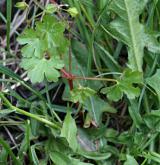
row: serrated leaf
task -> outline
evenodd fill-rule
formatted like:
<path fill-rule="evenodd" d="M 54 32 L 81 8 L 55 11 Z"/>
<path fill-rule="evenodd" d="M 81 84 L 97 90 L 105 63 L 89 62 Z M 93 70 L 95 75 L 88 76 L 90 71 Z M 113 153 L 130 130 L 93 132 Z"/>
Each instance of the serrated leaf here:
<path fill-rule="evenodd" d="M 128 53 L 129 57 L 128 56 L 129 63 L 129 67 L 134 70 L 142 71 L 143 59 L 144 51 L 144 47 L 147 47 L 149 51 L 151 51 L 155 53 L 159 53 L 160 51 L 160 45 L 157 40 L 157 37 L 154 36 L 145 29 L 144 25 L 139 22 L 139 18 L 144 9 L 146 4 L 147 4 L 148 0 L 112 0 L 109 8 L 117 15 L 115 19 L 110 23 L 107 29 L 109 34 L 110 34 L 116 39 L 121 41 L 127 45 L 128 49 Z"/>
<path fill-rule="evenodd" d="M 66 26 L 65 22 L 59 21 L 55 18 L 51 16 L 47 15 L 46 15 L 43 20 L 42 22 L 38 22 L 36 25 L 36 29 L 37 33 L 40 33 L 44 41 L 47 45 L 48 49 L 53 48 L 51 49 L 55 48 L 59 53 L 63 53 L 67 50 L 69 43 L 69 42 L 64 36 L 65 26 Z"/>
<path fill-rule="evenodd" d="M 21 67 L 23 67 L 28 72 L 28 76 L 31 80 L 33 84 L 34 83 L 42 82 L 44 80 L 45 76 L 46 78 L 49 82 L 53 81 L 56 82 L 60 76 L 59 70 L 58 72 L 57 69 L 59 69 L 63 68 L 64 65 L 62 60 L 57 56 L 58 57 L 52 57 L 49 59 L 48 60 L 44 58 L 41 59 L 33 57 L 31 58 L 23 58 L 21 63 Z"/>
<path fill-rule="evenodd" d="M 146 79 L 147 84 L 151 86 L 156 92 L 158 96 L 160 102 L 160 84 L 159 86 L 160 82 L 160 69 L 158 69 L 156 73 L 151 77 Z"/>
<path fill-rule="evenodd" d="M 108 94 L 107 95 L 110 100 L 117 101 L 122 98 L 123 94 L 126 94 L 129 99 L 133 99 L 138 96 L 139 96 L 140 92 L 140 89 L 137 87 L 133 86 L 133 84 L 138 84 L 143 82 L 143 77 L 141 72 L 137 71 L 133 71 L 129 69 L 126 69 L 122 75 L 117 81 L 117 82 L 118 83 L 113 86 L 104 88 L 100 91 L 104 94 Z"/>
<path fill-rule="evenodd" d="M 40 57 L 38 58 L 42 57 L 44 50 L 45 52 L 46 47 L 46 43 L 41 38 L 37 32 L 32 29 L 26 29 L 21 36 L 19 36 L 17 40 L 18 40 L 18 41 L 21 45 L 25 45 L 21 50 L 23 57 L 31 57 L 35 56 L 36 57 Z"/>
<path fill-rule="evenodd" d="M 44 16 L 44 17 L 42 22 L 37 22 L 36 25 L 35 29 L 29 29 L 25 30 L 23 34 L 19 37 L 18 38 L 19 43 L 23 45 L 25 45 L 22 49 L 22 55 L 23 57 L 21 65 L 28 72 L 28 76 L 31 80 L 34 83 L 43 81 L 45 77 L 49 82 L 53 81 L 57 81 L 60 74 L 58 70 L 56 69 L 61 69 L 64 65 L 63 61 L 59 58 L 67 51 L 69 44 L 68 40 L 64 37 L 65 26 L 66 26 L 64 22 L 63 21 L 59 21 L 55 18 L 49 15 Z"/>
<path fill-rule="evenodd" d="M 72 112 L 67 112 L 67 114 L 64 121 L 63 126 L 61 130 L 61 135 L 59 136 L 66 138 L 67 142 L 68 140 L 69 146 L 74 150 L 72 151 L 76 151 L 78 146 L 77 139 L 77 127 L 74 119 L 72 118 L 71 113 Z"/>
<path fill-rule="evenodd" d="M 43 20 L 42 22 L 38 22 L 37 21 L 35 30 L 33 29 L 26 29 L 21 36 L 18 37 L 18 42 L 22 45 L 26 44 L 22 49 L 22 55 L 25 57 L 33 57 L 33 56 L 41 58 L 42 57 L 44 52 L 51 48 L 54 49 L 55 49 L 55 53 L 57 54 L 57 51 L 64 52 L 68 47 L 68 40 L 65 38 L 63 33 L 65 29 L 65 23 L 62 22 L 49 15 L 45 15 Z M 58 51 L 58 48 L 62 48 L 60 49 Z"/>
<path fill-rule="evenodd" d="M 84 103 L 88 98 L 92 96 L 96 93 L 93 89 L 86 87 L 79 86 L 78 88 L 75 88 L 70 92 L 71 96 L 70 100 L 75 103 L 79 102 L 83 104 L 84 104 Z"/>

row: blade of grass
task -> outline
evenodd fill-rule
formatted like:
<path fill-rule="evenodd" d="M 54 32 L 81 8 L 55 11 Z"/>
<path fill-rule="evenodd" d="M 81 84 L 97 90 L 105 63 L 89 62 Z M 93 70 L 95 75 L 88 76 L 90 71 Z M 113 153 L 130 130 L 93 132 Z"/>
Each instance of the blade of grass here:
<path fill-rule="evenodd" d="M 0 18 L 5 22 L 3 23 L 7 23 L 7 21 L 5 17 L 2 13 L 1 11 L 0 14 Z"/>
<path fill-rule="evenodd" d="M 54 115 L 56 119 L 61 123 L 62 123 L 62 121 L 59 117 L 58 115 L 51 106 L 51 101 L 49 93 L 48 83 L 46 80 L 45 87 L 45 91 L 47 99 L 48 104 L 47 104 L 49 108 L 53 118 Z"/>
<path fill-rule="evenodd" d="M 21 164 L 17 157 L 15 156 L 10 147 L 4 140 L 0 138 L 0 144 L 2 145 L 12 158 L 14 163 L 14 164 L 18 165 L 22 165 Z"/>
<path fill-rule="evenodd" d="M 7 49 L 9 53 L 10 51 L 10 31 L 11 19 L 12 5 L 12 0 L 7 0 Z"/>
<path fill-rule="evenodd" d="M 106 56 L 102 56 L 104 55 L 100 53 L 100 56 L 106 65 L 110 70 L 111 71 L 120 72 L 121 70 L 120 66 L 119 65 L 115 59 L 113 57 L 108 51 L 103 48 L 105 47 L 103 47 L 97 43 L 95 43 L 98 48 L 107 56 L 105 57 Z"/>

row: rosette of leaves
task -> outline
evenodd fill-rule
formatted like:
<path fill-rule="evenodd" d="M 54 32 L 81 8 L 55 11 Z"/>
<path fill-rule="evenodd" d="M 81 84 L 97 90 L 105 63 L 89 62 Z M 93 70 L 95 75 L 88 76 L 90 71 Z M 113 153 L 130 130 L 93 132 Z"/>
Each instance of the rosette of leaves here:
<path fill-rule="evenodd" d="M 117 79 L 117 83 L 114 85 L 110 87 L 103 88 L 101 91 L 103 94 L 107 94 L 107 97 L 111 100 L 116 101 L 120 100 L 123 96 L 124 93 L 129 99 L 133 99 L 140 95 L 140 90 L 138 86 L 134 86 L 143 82 L 143 77 L 142 72 L 137 71 L 133 71 L 129 69 L 126 69 L 121 76 Z"/>
<path fill-rule="evenodd" d="M 64 36 L 65 27 L 65 23 L 61 21 L 58 20 L 52 16 L 48 15 L 44 16 L 44 17 L 42 22 L 37 22 L 35 28 L 36 29 L 26 29 L 23 33 L 23 34 L 18 37 L 18 42 L 22 45 L 24 45 L 22 49 L 21 50 L 23 58 L 22 57 L 21 67 L 25 69 L 28 73 L 28 77 L 30 78 L 32 83 L 42 82 L 45 78 L 49 81 L 57 81 L 60 76 L 58 69 L 60 69 L 64 67 L 64 63 L 62 59 L 61 60 L 62 55 L 66 52 L 68 48 L 69 42 Z"/>

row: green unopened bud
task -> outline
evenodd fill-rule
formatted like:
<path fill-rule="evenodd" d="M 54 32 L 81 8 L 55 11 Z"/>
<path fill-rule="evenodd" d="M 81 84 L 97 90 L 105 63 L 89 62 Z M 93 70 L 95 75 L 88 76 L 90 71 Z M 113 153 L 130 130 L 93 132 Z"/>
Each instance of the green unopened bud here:
<path fill-rule="evenodd" d="M 67 11 L 72 17 L 76 17 L 78 15 L 78 11 L 77 8 L 73 7 L 71 9 L 70 7 Z"/>
<path fill-rule="evenodd" d="M 48 4 L 45 8 L 45 12 L 49 14 L 51 14 L 57 11 L 58 7 L 57 5 L 52 4 Z"/>
<path fill-rule="evenodd" d="M 16 7 L 22 10 L 24 10 L 29 7 L 27 3 L 25 2 L 17 2 L 15 6 Z"/>

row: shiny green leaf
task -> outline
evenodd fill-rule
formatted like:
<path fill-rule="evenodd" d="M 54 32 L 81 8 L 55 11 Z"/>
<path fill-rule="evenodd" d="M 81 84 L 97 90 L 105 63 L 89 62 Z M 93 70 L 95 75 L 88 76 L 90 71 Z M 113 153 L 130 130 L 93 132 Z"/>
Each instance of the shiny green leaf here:
<path fill-rule="evenodd" d="M 69 146 L 74 150 L 72 151 L 76 151 L 78 146 L 77 139 L 77 127 L 74 119 L 72 118 L 71 113 L 72 112 L 67 112 L 67 114 L 64 121 L 61 131 L 61 135 L 59 136 L 64 137 L 65 137 L 69 144 Z"/>

